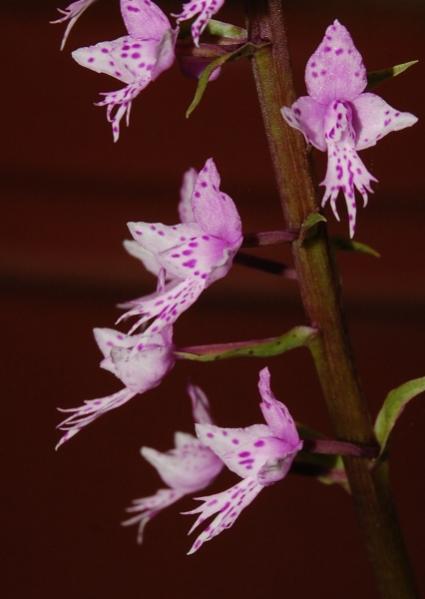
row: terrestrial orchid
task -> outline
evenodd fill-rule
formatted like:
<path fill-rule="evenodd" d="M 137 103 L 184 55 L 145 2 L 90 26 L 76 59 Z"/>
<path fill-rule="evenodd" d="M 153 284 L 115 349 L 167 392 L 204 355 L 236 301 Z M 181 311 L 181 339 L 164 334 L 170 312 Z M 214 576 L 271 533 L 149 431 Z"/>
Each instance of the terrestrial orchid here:
<path fill-rule="evenodd" d="M 167 226 L 161 223 L 130 222 L 128 225 L 135 242 L 127 242 L 127 249 L 141 260 L 147 269 L 167 281 L 165 286 L 160 285 L 156 293 L 131 301 L 123 306 L 132 308 L 120 318 L 139 317 L 129 333 L 134 332 L 138 327 L 150 321 L 148 330 L 156 332 L 166 325 L 173 323 L 183 311 L 187 310 L 210 284 L 226 275 L 231 267 L 233 258 L 243 241 L 241 221 L 233 200 L 220 190 L 220 177 L 213 160 L 208 159 L 199 174 L 193 168 L 186 172 L 183 183 L 179 208 L 181 223 L 173 226 Z"/>
<path fill-rule="evenodd" d="M 68 21 L 68 23 L 63 36 L 60 49 L 63 50 L 69 35 L 73 27 L 80 16 L 84 13 L 87 8 L 98 0 L 77 0 L 68 5 L 65 9 L 57 9 L 63 16 L 57 20 L 50 22 L 53 24 L 60 23 Z"/>
<path fill-rule="evenodd" d="M 291 107 L 282 107 L 282 115 L 289 125 L 301 131 L 308 142 L 321 151 L 327 151 L 328 155 L 327 173 L 321 185 L 325 187 L 322 206 L 329 200 L 336 219 L 340 220 L 336 206 L 336 198 L 341 190 L 344 194 L 348 212 L 350 236 L 354 237 L 356 216 L 355 189 L 359 190 L 365 207 L 368 200 L 368 192 L 372 192 L 371 182 L 378 180 L 370 174 L 356 152 L 370 147 L 387 134 L 413 125 L 418 120 L 414 115 L 394 109 L 380 97 L 371 93 L 363 93 L 367 85 L 367 74 L 361 55 L 355 47 L 350 34 L 345 27 L 336 20 L 328 27 L 321 43 L 308 61 L 305 73 L 306 86 L 309 95 L 298 98 Z"/>
<path fill-rule="evenodd" d="M 177 23 L 191 19 L 198 15 L 191 27 L 192 37 L 195 45 L 199 47 L 199 39 L 212 16 L 220 10 L 224 3 L 224 0 L 194 0 L 184 3 L 181 13 L 171 15 L 177 17 Z"/>
<path fill-rule="evenodd" d="M 103 328 L 94 329 L 95 339 L 103 355 L 100 366 L 112 373 L 122 381 L 125 387 L 121 390 L 111 395 L 97 399 L 85 401 L 83 405 L 76 408 L 66 409 L 60 409 L 61 412 L 70 413 L 68 417 L 58 425 L 58 429 L 65 432 L 55 448 L 57 448 L 79 432 L 83 428 L 105 413 L 122 405 L 138 394 L 142 394 L 159 385 L 164 377 L 174 365 L 175 361 L 172 342 L 172 327 L 165 327 L 159 333 L 153 334 L 144 333 L 132 336 L 125 335 L 113 329 Z"/>
<path fill-rule="evenodd" d="M 152 496 L 134 500 L 133 505 L 126 510 L 135 515 L 123 522 L 124 526 L 138 524 L 137 542 L 142 544 L 145 527 L 160 511 L 174 503 L 187 494 L 199 491 L 209 485 L 222 469 L 223 463 L 215 454 L 192 435 L 176 431 L 174 439 L 175 448 L 163 453 L 147 447 L 141 447 L 141 454 L 157 471 L 162 480 L 167 484 L 169 488 L 160 489 Z M 208 400 L 201 389 L 193 385 L 189 385 L 188 390 L 192 403 L 193 418 L 195 422 L 206 424 L 211 423 Z"/>
<path fill-rule="evenodd" d="M 303 444 L 299 437 L 295 424 L 285 405 L 276 399 L 270 388 L 270 374 L 267 367 L 260 371 L 259 389 L 262 400 L 260 407 L 267 424 L 258 424 L 245 428 L 222 428 L 209 424 L 196 424 L 196 432 L 199 440 L 217 454 L 227 467 L 243 480 L 222 493 L 196 498 L 204 503 L 187 514 L 200 514 L 191 529 L 189 534 L 210 516 L 217 514 L 215 518 L 198 537 L 188 553 L 191 554 L 198 550 L 203 543 L 211 539 L 232 526 L 242 511 L 251 503 L 264 487 L 272 484 L 284 478 L 288 472 L 296 455 L 301 449 Z"/>
<path fill-rule="evenodd" d="M 172 66 L 175 56 L 174 48 L 178 33 L 178 29 L 172 30 L 169 20 L 159 7 L 150 0 L 121 0 L 121 13 L 129 35 L 114 40 L 100 43 L 93 46 L 78 49 L 72 53 L 73 58 L 81 65 L 97 72 L 108 74 L 125 83 L 127 86 L 116 91 L 101 94 L 106 97 L 96 105 L 107 107 L 107 120 L 111 122 L 114 141 L 118 141 L 120 121 L 125 115 L 128 126 L 132 102 L 144 88 L 166 70 Z"/>

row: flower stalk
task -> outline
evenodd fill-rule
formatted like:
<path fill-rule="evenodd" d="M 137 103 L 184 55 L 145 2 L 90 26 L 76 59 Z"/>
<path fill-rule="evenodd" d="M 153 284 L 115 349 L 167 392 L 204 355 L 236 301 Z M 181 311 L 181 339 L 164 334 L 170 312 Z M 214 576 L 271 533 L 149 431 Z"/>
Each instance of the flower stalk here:
<path fill-rule="evenodd" d="M 304 241 L 298 239 L 292 243 L 294 262 L 303 304 L 309 323 L 321 332 L 311 341 L 313 357 L 324 396 L 337 438 L 342 441 L 370 445 L 376 443 L 366 403 L 358 381 L 342 309 L 338 275 L 332 259 L 325 223 L 318 223 L 315 235 Z M 255 81 L 286 225 L 289 230 L 299 230 L 308 216 L 319 210 L 315 189 L 305 144 L 301 134 L 285 123 L 280 112 L 281 106 L 290 106 L 296 97 L 293 83 L 284 21 L 282 0 L 251 0 L 246 3 L 249 21 L 249 38 L 254 44 L 271 43 L 257 51 L 252 59 Z M 344 462 L 352 495 L 381 596 L 387 599 L 404 599 L 417 597 L 413 575 L 399 527 L 390 489 L 385 464 L 372 470 L 367 460 L 346 455 Z"/>

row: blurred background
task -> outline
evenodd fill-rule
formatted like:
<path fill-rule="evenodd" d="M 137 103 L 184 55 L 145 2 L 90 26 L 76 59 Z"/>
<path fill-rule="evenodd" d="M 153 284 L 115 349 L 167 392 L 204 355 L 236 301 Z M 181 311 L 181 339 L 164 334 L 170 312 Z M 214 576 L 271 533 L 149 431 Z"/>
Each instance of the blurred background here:
<path fill-rule="evenodd" d="M 98 420 L 55 454 L 57 406 L 71 407 L 120 389 L 120 382 L 98 368 L 100 356 L 90 330 L 95 326 L 110 327 L 118 316 L 117 303 L 153 290 L 154 280 L 123 249 L 127 220 L 175 222 L 181 175 L 190 165 L 200 169 L 207 157 L 214 157 L 222 176 L 222 188 L 237 202 L 246 232 L 280 228 L 283 224 L 248 60 L 230 64 L 208 89 L 201 105 L 187 122 L 184 114 L 195 90 L 195 82 L 182 76 L 176 64 L 135 100 L 130 129 L 123 127 L 118 144 L 113 144 L 104 109 L 92 106 L 99 93 L 120 87 L 117 81 L 81 68 L 70 58 L 71 49 L 125 35 L 117 0 L 102 0 L 89 9 L 76 26 L 63 53 L 58 50 L 64 27 L 50 24 L 67 0 L 2 1 L 0 11 L 3 24 L 3 95 L 1 184 L 3 201 L 1 228 L 1 291 L 5 482 L 1 495 L 5 522 L 2 549 L 8 597 L 114 598 L 225 597 L 261 598 L 271 593 L 287 597 L 374 598 L 376 594 L 348 495 L 295 475 L 264 491 L 232 528 L 190 558 L 185 555 L 193 540 L 186 537 L 193 518 L 178 513 L 194 506 L 189 497 L 150 523 L 143 547 L 136 546 L 136 530 L 119 526 L 131 499 L 151 494 L 161 485 L 157 474 L 138 454 L 141 445 L 170 449 L 174 430 L 192 431 L 190 407 L 185 388 L 188 378 L 203 387 L 212 402 L 216 422 L 223 426 L 244 426 L 260 421 L 256 376 L 266 361 L 240 360 L 207 365 L 179 363 L 159 388 Z M 382 258 L 338 254 L 346 308 L 358 369 L 374 416 L 389 389 L 425 373 L 424 190 L 423 141 L 425 133 L 421 119 L 415 127 L 389 136 L 360 156 L 379 182 L 366 210 L 359 208 L 357 239 L 376 247 Z M 297 90 L 304 94 L 303 67 L 331 21 L 338 17 L 349 29 L 370 71 L 424 56 L 424 4 L 418 0 L 343 3 L 331 1 L 289 0 L 285 4 Z M 294 282 L 235 266 L 227 278 L 213 285 L 175 327 L 176 343 L 187 345 L 271 336 L 305 321 Z M 422 591 L 425 587 L 423 560 L 425 545 L 423 453 L 424 445 L 425 403 L 423 397 L 407 408 L 393 437 L 392 480 L 403 529 Z M 285 401 L 297 419 L 332 434 L 308 353 L 299 350 L 268 361 L 276 394 Z M 392 105 L 422 117 L 425 95 L 422 63 L 376 90 Z M 243 4 L 228 0 L 217 18 L 243 24 Z M 289 248 L 278 246 L 255 254 L 290 262 Z M 237 481 L 227 472 L 210 489 L 220 491 Z M 328 213 L 331 233 L 347 235 L 347 224 L 338 225 Z M 315 153 L 318 177 L 324 177 L 324 156 Z M 181 2 L 158 2 L 164 10 L 178 12 Z"/>

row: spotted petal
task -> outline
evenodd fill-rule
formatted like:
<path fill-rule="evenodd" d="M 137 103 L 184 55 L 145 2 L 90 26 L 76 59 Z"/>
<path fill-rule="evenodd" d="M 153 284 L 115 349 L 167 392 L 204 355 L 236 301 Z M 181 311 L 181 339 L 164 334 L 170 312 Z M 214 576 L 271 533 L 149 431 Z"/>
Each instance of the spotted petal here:
<path fill-rule="evenodd" d="M 179 216 L 182 223 L 191 223 L 195 222 L 192 206 L 192 197 L 195 185 L 198 175 L 197 171 L 193 168 L 190 168 L 184 173 L 183 180 L 180 192 L 180 200 L 178 208 Z"/>
<path fill-rule="evenodd" d="M 393 108 L 379 96 L 371 93 L 364 93 L 352 101 L 356 135 L 356 149 L 361 150 L 373 146 L 386 135 L 391 132 L 400 130 L 413 125 L 418 121 L 417 117 L 410 113 L 406 112 L 401 112 Z"/>
<path fill-rule="evenodd" d="M 313 99 L 322 104 L 327 104 L 334 100 L 352 100 L 362 93 L 367 84 L 367 77 L 365 68 L 360 54 L 354 45 L 350 34 L 345 27 L 336 20 L 328 27 L 322 41 L 310 58 L 306 66 L 305 77 L 308 93 Z"/>
<path fill-rule="evenodd" d="M 199 173 L 195 186 L 192 201 L 193 213 L 198 224 L 206 233 L 210 234 L 226 241 L 234 247 L 238 249 L 242 242 L 242 227 L 240 217 L 233 201 L 228 195 L 220 191 L 220 177 L 214 162 L 210 157 L 206 162 L 203 168 Z"/>
<path fill-rule="evenodd" d="M 93 4 L 97 0 L 77 0 L 68 5 L 65 9 L 57 9 L 63 16 L 56 20 L 51 22 L 53 24 L 60 23 L 68 21 L 68 23 L 63 36 L 60 49 L 63 50 L 68 38 L 71 31 L 76 22 L 89 6 Z"/>
<path fill-rule="evenodd" d="M 191 28 L 193 40 L 196 46 L 199 46 L 199 39 L 210 19 L 224 4 L 224 0 L 193 0 L 184 3 L 181 13 L 172 15 L 177 17 L 177 23 L 191 19 L 197 15 L 198 16 L 193 23 Z"/>
<path fill-rule="evenodd" d="M 231 527 L 244 509 L 251 503 L 264 487 L 256 482 L 254 478 L 246 478 L 241 481 L 229 489 L 220 493 L 204 497 L 195 498 L 203 502 L 200 506 L 191 511 L 184 513 L 189 514 L 200 514 L 191 529 L 189 534 L 197 527 L 211 516 L 217 514 L 213 520 L 203 531 L 198 537 L 187 554 L 189 555 L 197 551 L 201 547 L 203 543 L 212 539 L 226 529 Z"/>
<path fill-rule="evenodd" d="M 160 40 L 167 29 L 171 27 L 168 19 L 161 9 L 155 3 L 150 0 L 121 0 L 121 13 L 128 32 L 131 37 L 145 39 Z"/>
<path fill-rule="evenodd" d="M 142 456 L 155 468 L 163 481 L 172 488 L 178 489 L 186 493 L 201 490 L 211 482 L 221 470 L 223 465 L 220 459 L 209 449 L 200 443 L 192 440 L 190 442 L 182 444 L 177 448 L 164 453 L 148 447 L 142 447 L 141 452 Z"/>
<path fill-rule="evenodd" d="M 302 132 L 305 137 L 306 141 L 321 151 L 326 151 L 326 143 L 324 138 L 323 123 L 326 110 L 326 106 L 317 102 L 308 96 L 304 96 L 295 101 L 291 107 L 282 107 L 281 112 L 283 117 L 290 126 Z"/>
<path fill-rule="evenodd" d="M 339 220 L 336 204 L 336 199 L 340 191 L 342 191 L 346 201 L 349 223 L 350 237 L 354 237 L 356 217 L 356 210 L 355 189 L 359 191 L 362 196 L 364 205 L 368 202 L 368 192 L 372 192 L 371 183 L 377 180 L 368 171 L 356 152 L 355 145 L 355 132 L 353 126 L 353 117 L 350 104 L 336 101 L 329 105 L 325 118 L 325 137 L 328 147 L 328 160 L 326 176 L 321 185 L 325 186 L 325 191 L 322 201 L 323 207 L 329 199 L 335 216 Z"/>
<path fill-rule="evenodd" d="M 91 400 L 86 400 L 83 405 L 75 408 L 65 409 L 59 408 L 59 411 L 71 414 L 57 426 L 58 429 L 65 432 L 55 447 L 57 449 L 63 444 L 79 432 L 83 428 L 107 412 L 111 410 L 119 407 L 133 398 L 136 393 L 124 388 L 118 392 L 102 398 Z"/>
<path fill-rule="evenodd" d="M 210 407 L 208 399 L 206 395 L 201 388 L 192 384 L 188 384 L 187 390 L 192 402 L 192 406 L 193 418 L 195 423 L 206 424 L 212 423 L 210 412 Z"/>
<path fill-rule="evenodd" d="M 255 477 L 267 461 L 283 459 L 293 451 L 293 447 L 285 441 L 274 437 L 268 426 L 259 424 L 244 428 L 223 428 L 207 424 L 196 424 L 195 427 L 197 435 L 202 444 L 210 448 L 225 464 L 228 468 L 242 478 Z M 287 474 L 285 472 L 281 478 Z"/>
<path fill-rule="evenodd" d="M 136 241 L 124 240 L 123 244 L 127 252 L 132 256 L 141 261 L 146 270 L 155 275 L 158 276 L 161 269 L 162 268 L 157 259 L 154 253 L 150 252 L 142 247 Z"/>
<path fill-rule="evenodd" d="M 176 502 L 186 494 L 182 491 L 173 489 L 159 489 L 155 494 L 151 496 L 133 500 L 132 505 L 125 510 L 133 515 L 129 518 L 121 523 L 124 526 L 138 525 L 137 543 L 142 544 L 146 525 L 162 510 Z"/>
<path fill-rule="evenodd" d="M 260 372 L 258 388 L 262 399 L 260 407 L 266 422 L 273 435 L 281 439 L 286 440 L 293 450 L 299 451 L 302 446 L 295 423 L 286 406 L 281 402 L 277 400 L 272 391 L 270 385 L 270 372 L 268 368 L 264 368 Z"/>
<path fill-rule="evenodd" d="M 159 255 L 165 252 L 182 246 L 183 243 L 190 241 L 192 237 L 199 236 L 202 232 L 199 227 L 195 224 L 190 223 L 186 224 L 179 224 L 172 226 L 165 225 L 161 223 L 128 222 L 127 225 L 133 237 L 142 248 L 156 255 L 159 260 Z"/>

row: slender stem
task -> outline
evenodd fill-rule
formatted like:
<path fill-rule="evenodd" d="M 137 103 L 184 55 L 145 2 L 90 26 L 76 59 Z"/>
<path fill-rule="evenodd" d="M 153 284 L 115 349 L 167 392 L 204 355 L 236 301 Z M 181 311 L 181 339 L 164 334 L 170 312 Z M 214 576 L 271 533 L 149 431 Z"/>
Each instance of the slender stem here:
<path fill-rule="evenodd" d="M 375 442 L 367 407 L 358 381 L 342 311 L 338 276 L 332 260 L 325 224 L 321 223 L 315 236 L 304 243 L 299 240 L 292 243 L 294 261 L 303 304 L 309 322 L 321 332 L 313 342 L 313 354 L 324 397 L 338 438 L 348 442 L 371 444 Z M 282 8 L 283 0 L 250 0 L 246 2 L 250 25 L 249 36 L 253 43 L 272 42 L 256 52 L 253 59 L 254 75 L 282 207 L 288 229 L 299 230 L 308 215 L 319 209 L 304 141 L 299 132 L 287 126 L 280 114 L 280 107 L 291 105 L 295 98 Z M 344 463 L 358 517 L 381 595 L 386 599 L 403 599 L 417 597 L 413 576 L 399 528 L 386 474 L 381 467 L 371 470 L 366 460 L 353 457 L 344 457 Z"/>
<path fill-rule="evenodd" d="M 303 451 L 315 454 L 335 455 L 346 456 L 352 456 L 366 458 L 370 459 L 377 458 L 379 454 L 379 448 L 375 445 L 367 445 L 350 443 L 342 441 L 338 441 L 330 439 L 307 439 L 303 441 Z"/>

